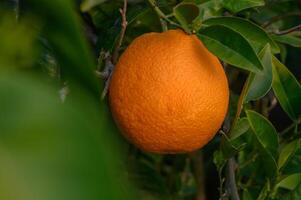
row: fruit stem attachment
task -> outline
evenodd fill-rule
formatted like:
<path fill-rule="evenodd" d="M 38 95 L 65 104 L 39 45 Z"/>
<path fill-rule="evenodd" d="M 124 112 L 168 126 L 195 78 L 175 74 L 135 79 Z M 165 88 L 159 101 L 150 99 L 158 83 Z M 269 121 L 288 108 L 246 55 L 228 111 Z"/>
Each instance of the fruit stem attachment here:
<path fill-rule="evenodd" d="M 161 24 L 163 31 L 167 30 L 167 26 L 165 22 L 167 22 L 172 25 L 179 27 L 181 27 L 180 25 L 173 21 L 169 19 L 169 17 L 163 13 L 157 5 L 156 2 L 156 0 L 148 0 L 149 3 L 157 14 L 161 23 Z"/>

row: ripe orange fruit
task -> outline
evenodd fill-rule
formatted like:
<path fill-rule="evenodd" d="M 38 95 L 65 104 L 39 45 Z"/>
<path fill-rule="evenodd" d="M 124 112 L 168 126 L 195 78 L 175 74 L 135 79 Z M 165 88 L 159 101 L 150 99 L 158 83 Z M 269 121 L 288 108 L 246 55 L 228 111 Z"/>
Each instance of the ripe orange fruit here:
<path fill-rule="evenodd" d="M 151 152 L 164 153 L 180 153 L 189 152 L 200 148 L 209 142 L 214 136 L 221 126 L 226 114 L 228 106 L 229 94 L 227 79 L 224 71 L 218 59 L 206 49 L 199 39 L 193 35 L 188 35 L 180 30 L 170 30 L 163 33 L 147 33 L 135 39 L 129 46 L 121 56 L 115 68 L 111 81 L 109 91 L 109 98 L 111 110 L 114 118 L 125 137 L 130 141 L 143 150 Z"/>

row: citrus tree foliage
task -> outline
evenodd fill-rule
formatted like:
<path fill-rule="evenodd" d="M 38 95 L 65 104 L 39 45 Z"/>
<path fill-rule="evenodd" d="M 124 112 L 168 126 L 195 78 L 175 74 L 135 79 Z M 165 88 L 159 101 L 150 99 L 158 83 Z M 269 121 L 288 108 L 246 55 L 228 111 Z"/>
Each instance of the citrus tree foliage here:
<path fill-rule="evenodd" d="M 189 34 L 195 34 L 213 54 L 217 56 L 223 64 L 228 77 L 231 94 L 229 109 L 224 125 L 211 143 L 201 150 L 186 155 L 156 155 L 140 151 L 120 137 L 119 132 L 110 115 L 106 100 L 100 98 L 104 83 L 96 78 L 95 71 L 103 69 L 105 54 L 114 54 L 121 31 L 122 18 L 119 11 L 123 6 L 123 0 L 50 0 L 7 0 L 0 2 L 0 180 L 0 199 L 15 200 L 44 199 L 193 199 L 232 199 L 255 200 L 274 199 L 278 200 L 301 199 L 301 108 L 300 63 L 301 31 L 300 27 L 301 1 L 294 0 L 129 0 L 126 16 L 128 24 L 122 43 L 121 52 L 135 37 L 148 32 L 160 32 L 167 29 L 181 28 Z"/>

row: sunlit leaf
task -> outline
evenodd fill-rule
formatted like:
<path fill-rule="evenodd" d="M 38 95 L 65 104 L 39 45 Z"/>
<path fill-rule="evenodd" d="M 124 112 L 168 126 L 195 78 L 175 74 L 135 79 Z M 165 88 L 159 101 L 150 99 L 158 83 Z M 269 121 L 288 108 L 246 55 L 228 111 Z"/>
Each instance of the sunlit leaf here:
<path fill-rule="evenodd" d="M 291 119 L 296 120 L 301 116 L 301 88 L 300 84 L 294 76 L 277 58 L 273 57 L 273 90 L 278 100 L 284 111 L 288 114 Z"/>
<path fill-rule="evenodd" d="M 206 25 L 222 25 L 227 27 L 237 32 L 247 39 L 258 54 L 267 44 L 270 44 L 271 50 L 272 48 L 273 53 L 279 53 L 279 48 L 277 45 L 270 37 L 261 27 L 250 21 L 242 18 L 234 17 L 218 17 L 214 18 L 211 18 L 203 22 Z"/>
<path fill-rule="evenodd" d="M 284 188 L 290 190 L 294 190 L 301 182 L 301 173 L 295 173 L 297 174 L 293 174 L 286 177 L 279 182 L 276 187 L 279 187 Z"/>
<path fill-rule="evenodd" d="M 201 29 L 197 35 L 211 52 L 217 56 L 222 60 L 230 64 L 243 69 L 254 72 L 260 72 L 263 68 L 261 63 L 254 50 L 246 39 L 237 32 L 236 32 L 231 29 L 224 26 L 218 25 L 214 25 Z"/>
<path fill-rule="evenodd" d="M 281 196 L 281 200 L 292 200 L 301 199 L 301 182 L 294 190 L 290 191 L 287 195 Z"/>

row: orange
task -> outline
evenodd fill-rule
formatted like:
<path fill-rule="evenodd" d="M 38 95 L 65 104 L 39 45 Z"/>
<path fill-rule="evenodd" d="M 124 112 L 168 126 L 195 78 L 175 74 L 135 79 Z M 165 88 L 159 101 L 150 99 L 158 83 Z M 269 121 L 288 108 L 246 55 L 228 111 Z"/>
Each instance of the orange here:
<path fill-rule="evenodd" d="M 190 152 L 202 147 L 209 142 L 220 128 L 227 112 L 229 97 L 229 92 L 227 79 L 222 66 L 217 58 L 207 50 L 200 40 L 194 35 L 188 35 L 180 30 L 171 30 L 161 33 L 147 33 L 137 38 L 132 42 L 121 56 L 114 70 L 109 89 L 109 97 L 110 107 L 114 118 L 121 131 L 126 138 L 144 151 L 160 153 L 181 153 Z"/>

